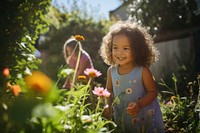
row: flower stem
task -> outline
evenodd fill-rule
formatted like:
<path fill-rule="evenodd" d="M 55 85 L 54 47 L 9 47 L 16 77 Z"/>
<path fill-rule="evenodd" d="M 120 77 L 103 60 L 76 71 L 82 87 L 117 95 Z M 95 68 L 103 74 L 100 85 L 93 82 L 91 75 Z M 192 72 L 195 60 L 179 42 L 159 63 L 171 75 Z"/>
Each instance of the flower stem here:
<path fill-rule="evenodd" d="M 78 58 L 76 64 L 75 71 L 73 76 L 72 85 L 76 84 L 75 83 L 76 76 L 78 68 L 80 62 L 81 52 L 81 46 L 80 45 L 81 45 L 79 41 L 79 48 Z"/>
<path fill-rule="evenodd" d="M 90 78 L 86 86 L 84 87 L 86 87 L 83 98 L 82 105 L 85 105 L 85 102 L 87 93 L 91 80 L 91 78 Z M 82 115 L 82 109 L 80 112 L 80 115 Z"/>

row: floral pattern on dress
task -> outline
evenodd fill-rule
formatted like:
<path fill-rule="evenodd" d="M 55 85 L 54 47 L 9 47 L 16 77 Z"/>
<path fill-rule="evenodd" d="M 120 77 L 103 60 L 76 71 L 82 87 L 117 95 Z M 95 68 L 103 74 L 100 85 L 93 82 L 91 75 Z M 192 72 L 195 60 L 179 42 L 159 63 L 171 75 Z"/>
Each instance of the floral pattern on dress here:
<path fill-rule="evenodd" d="M 120 85 L 120 83 L 118 79 L 115 80 L 115 85 L 118 86 Z"/>
<path fill-rule="evenodd" d="M 154 115 L 155 111 L 154 109 L 149 109 L 148 112 L 148 116 L 152 117 Z"/>
<path fill-rule="evenodd" d="M 132 122 L 132 124 L 137 124 L 139 122 L 139 118 L 137 117 L 133 117 Z"/>
<path fill-rule="evenodd" d="M 131 94 L 133 92 L 131 88 L 127 88 L 126 90 L 126 94 Z"/>

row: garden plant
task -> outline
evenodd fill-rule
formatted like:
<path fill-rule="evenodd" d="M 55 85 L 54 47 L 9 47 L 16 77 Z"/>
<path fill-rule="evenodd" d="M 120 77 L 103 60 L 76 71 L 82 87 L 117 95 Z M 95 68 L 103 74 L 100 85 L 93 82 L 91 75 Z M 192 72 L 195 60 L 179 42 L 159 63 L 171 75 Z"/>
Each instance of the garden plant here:
<path fill-rule="evenodd" d="M 58 80 L 55 82 L 53 81 L 41 71 L 33 71 L 28 74 L 23 78 L 21 78 L 21 81 L 15 84 L 11 83 L 10 71 L 9 68 L 5 68 L 3 72 L 2 72 L 6 80 L 5 84 L 0 93 L 1 100 L 0 102 L 2 106 L 0 110 L 3 116 L 3 120 L 1 120 L 1 131 L 6 133 L 9 132 L 29 132 L 27 133 L 36 132 L 47 133 L 58 132 L 62 133 L 66 132 L 75 133 L 79 132 L 83 133 L 85 132 L 89 133 L 104 132 L 111 132 L 115 127 L 115 123 L 109 120 L 105 119 L 102 115 L 103 111 L 106 106 L 105 102 L 105 97 L 109 97 L 110 93 L 105 89 L 103 87 L 99 86 L 92 88 L 91 83 L 94 78 L 101 76 L 101 72 L 93 68 L 87 68 L 84 72 L 89 78 L 88 82 L 83 81 L 87 78 L 81 74 L 79 77 L 79 82 L 76 83 L 72 82 L 72 86 L 73 85 L 69 91 L 62 89 L 58 88 L 57 85 L 60 79 L 72 74 L 72 79 L 76 73 L 77 69 L 77 66 L 75 70 L 71 70 L 65 66 L 58 70 Z M 84 37 L 79 35 L 74 37 L 78 40 L 77 46 L 81 49 L 81 43 L 84 39 Z M 91 106 L 91 98 L 94 102 Z"/>
<path fill-rule="evenodd" d="M 162 91 L 162 94 L 167 94 L 167 98 L 161 98 L 162 100 L 165 99 L 165 102 L 160 102 L 164 120 L 166 132 L 169 133 L 179 132 L 184 133 L 199 133 L 200 131 L 200 75 L 197 76 L 197 80 L 188 83 L 187 90 L 188 88 L 188 95 L 183 96 L 179 93 L 180 89 L 185 89 L 183 88 L 179 88 L 178 84 L 177 86 L 178 79 L 177 79 L 175 74 L 173 74 L 172 78 L 174 85 L 175 86 L 170 86 L 166 84 L 164 80 L 161 80 L 160 85 L 165 87 L 167 91 Z M 198 92 L 199 93 L 194 93 L 194 92 Z"/>

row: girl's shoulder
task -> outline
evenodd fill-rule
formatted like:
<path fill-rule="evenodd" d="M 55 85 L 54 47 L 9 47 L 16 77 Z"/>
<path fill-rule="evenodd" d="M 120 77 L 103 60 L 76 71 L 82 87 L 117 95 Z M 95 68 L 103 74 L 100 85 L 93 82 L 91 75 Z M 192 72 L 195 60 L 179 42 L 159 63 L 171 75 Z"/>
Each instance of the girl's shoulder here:
<path fill-rule="evenodd" d="M 81 58 L 87 60 L 91 59 L 90 58 L 90 55 L 85 51 L 82 51 Z"/>
<path fill-rule="evenodd" d="M 111 75 L 110 74 L 116 69 L 116 66 L 111 65 L 107 70 L 107 74 Z"/>
<path fill-rule="evenodd" d="M 113 65 L 111 65 L 108 69 L 108 71 L 112 71 L 117 69 L 117 66 Z"/>
<path fill-rule="evenodd" d="M 147 73 L 145 72 L 150 72 L 150 69 L 147 67 L 141 67 L 142 71 L 142 72 Z"/>

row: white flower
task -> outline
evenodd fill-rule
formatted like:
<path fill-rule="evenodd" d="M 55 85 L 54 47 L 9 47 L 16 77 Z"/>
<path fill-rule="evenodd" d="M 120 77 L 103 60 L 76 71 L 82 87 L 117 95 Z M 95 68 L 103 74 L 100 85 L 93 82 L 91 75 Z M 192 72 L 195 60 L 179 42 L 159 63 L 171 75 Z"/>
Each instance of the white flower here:
<path fill-rule="evenodd" d="M 61 105 L 55 106 L 55 108 L 60 110 L 64 112 L 65 111 L 69 110 L 70 108 L 71 107 L 75 105 L 72 104 L 68 104 L 70 105 L 62 106 Z"/>
<path fill-rule="evenodd" d="M 71 69 L 67 68 L 69 69 L 65 69 L 64 68 L 63 73 L 66 73 L 68 75 L 72 74 L 74 71 L 75 70 Z"/>

